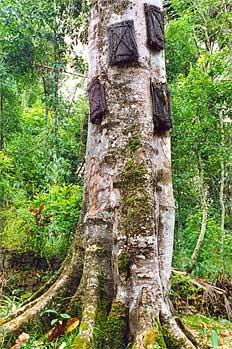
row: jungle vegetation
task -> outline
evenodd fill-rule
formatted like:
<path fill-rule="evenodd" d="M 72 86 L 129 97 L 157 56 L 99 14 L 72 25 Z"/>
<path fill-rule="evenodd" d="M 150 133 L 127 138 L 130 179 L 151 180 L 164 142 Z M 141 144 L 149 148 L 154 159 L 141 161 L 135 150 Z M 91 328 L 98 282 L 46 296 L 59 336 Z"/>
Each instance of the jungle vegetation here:
<path fill-rule="evenodd" d="M 70 248 L 82 206 L 83 174 L 89 113 L 87 91 L 87 51 L 88 1 L 71 0 L 37 1 L 2 0 L 0 7 L 0 208 L 0 254 L 18 254 L 31 253 L 44 258 L 50 268 L 54 258 L 61 264 Z M 173 268 L 190 272 L 193 276 L 206 279 L 214 284 L 223 278 L 231 281 L 232 275 L 231 262 L 232 230 L 231 141 L 232 87 L 231 64 L 231 3 L 226 0 L 197 0 L 193 1 L 175 0 L 166 0 L 164 4 L 166 39 L 166 64 L 169 87 L 171 91 L 173 124 L 172 137 L 172 164 L 176 217 Z M 3 300 L 2 312 L 16 303 L 14 299 L 26 294 L 24 289 L 9 288 Z M 53 320 L 65 318 L 67 314 L 57 313 Z M 27 343 L 26 348 L 37 348 L 36 344 Z M 0 287 L 0 298 L 5 287 L 3 281 Z M 6 278 L 0 265 L 1 279 Z M 70 338 L 66 344 L 67 349 L 71 342 Z M 217 339 L 211 339 L 215 345 Z"/>

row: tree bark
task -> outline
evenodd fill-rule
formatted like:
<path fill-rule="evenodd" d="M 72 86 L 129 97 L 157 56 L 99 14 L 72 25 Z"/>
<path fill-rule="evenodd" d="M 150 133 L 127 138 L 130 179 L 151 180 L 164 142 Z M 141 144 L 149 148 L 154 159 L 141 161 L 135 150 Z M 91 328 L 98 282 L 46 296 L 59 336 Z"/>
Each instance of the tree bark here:
<path fill-rule="evenodd" d="M 188 266 L 186 268 L 186 272 L 191 273 L 195 267 L 203 244 L 206 232 L 207 220 L 208 213 L 207 196 L 208 192 L 204 179 L 204 175 L 203 170 L 202 161 L 200 153 L 197 154 L 197 157 L 198 161 L 199 183 L 200 199 L 202 211 L 202 220 L 200 233 L 198 237 L 197 242 L 189 262 Z"/>
<path fill-rule="evenodd" d="M 206 194 L 202 194 L 204 195 L 204 200 L 202 203 L 202 217 L 201 230 L 195 247 L 186 270 L 189 273 L 191 273 L 195 267 L 201 250 L 202 246 L 203 245 L 206 232 L 208 210 L 205 197 L 206 197 Z"/>
<path fill-rule="evenodd" d="M 224 195 L 225 185 L 225 165 L 224 160 L 222 155 L 221 158 L 220 163 L 221 171 L 220 186 L 219 199 L 221 211 L 221 220 L 220 225 L 222 237 L 221 235 L 221 255 L 223 263 L 222 262 L 224 269 L 224 252 L 225 232 L 225 212 L 226 214 L 225 205 Z M 223 118 L 223 113 L 221 113 L 219 119 L 220 123 L 221 139 L 221 144 L 224 149 L 225 144 L 225 140 Z"/>
<path fill-rule="evenodd" d="M 174 223 L 174 205 L 171 174 L 170 132 L 165 132 L 161 135 L 154 135 L 154 127 L 150 86 L 151 81 L 158 83 L 166 83 L 164 52 L 154 53 L 146 45 L 146 25 L 144 9 L 145 1 L 138 0 L 128 1 L 121 0 L 115 1 L 92 1 L 90 16 L 89 39 L 89 83 L 94 78 L 98 78 L 106 91 L 107 111 L 101 124 L 89 123 L 85 175 L 85 186 L 82 215 L 76 239 L 80 242 L 74 241 L 73 258 L 76 262 L 63 272 L 55 285 L 61 291 L 72 285 L 73 296 L 67 310 L 81 318 L 80 330 L 71 349 L 121 349 L 133 342 L 133 349 L 166 348 L 194 349 L 196 345 L 189 334 L 172 315 L 169 306 L 168 297 L 173 245 Z M 126 20 L 133 20 L 139 55 L 138 63 L 121 66 L 110 66 L 108 60 L 108 45 L 107 30 L 110 25 Z M 33 306 L 33 315 L 55 302 L 57 293 L 52 287 Z M 15 332 L 24 327 L 30 319 L 27 311 L 3 326 L 6 332 Z M 82 278 L 76 276 L 75 285 L 71 282 L 74 270 L 82 272 L 82 259 L 84 259 Z M 162 1 L 153 0 L 148 3 L 162 8 Z M 74 256 L 81 252 L 79 246 L 85 246 L 80 259 Z"/>

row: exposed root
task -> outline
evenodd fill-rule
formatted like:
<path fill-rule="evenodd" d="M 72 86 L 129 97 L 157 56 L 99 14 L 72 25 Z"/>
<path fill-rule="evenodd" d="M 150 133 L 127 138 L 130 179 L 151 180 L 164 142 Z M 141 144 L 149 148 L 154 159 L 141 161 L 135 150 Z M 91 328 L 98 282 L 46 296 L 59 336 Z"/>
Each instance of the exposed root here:
<path fill-rule="evenodd" d="M 177 311 L 184 311 L 186 308 L 186 304 L 190 304 L 198 312 L 210 314 L 215 317 L 219 317 L 226 314 L 229 321 L 232 321 L 232 306 L 230 297 L 232 285 L 229 281 L 224 287 L 223 283 L 218 282 L 218 286 L 215 286 L 204 280 L 195 278 L 190 276 L 183 272 L 176 270 L 171 271 L 174 275 L 172 285 L 173 289 L 180 296 L 176 297 L 177 296 L 173 297 L 172 300 Z M 187 295 L 182 292 L 182 287 L 186 287 L 186 284 L 189 284 L 190 291 Z"/>
<path fill-rule="evenodd" d="M 89 270 L 88 262 L 85 266 L 82 278 L 80 285 L 75 294 L 71 302 L 71 306 L 74 310 L 76 307 L 75 300 L 78 303 L 82 303 L 82 310 L 80 327 L 78 336 L 75 339 L 72 345 L 71 349 L 77 349 L 82 348 L 84 349 L 91 348 L 93 343 L 94 329 L 96 324 L 97 314 L 99 299 L 99 276 L 95 269 Z M 81 291 L 84 290 L 84 292 Z"/>
<path fill-rule="evenodd" d="M 8 315 L 4 320 L 4 322 L 8 322 L 12 319 L 17 317 L 22 314 L 28 309 L 32 308 L 38 301 L 39 298 L 55 283 L 59 276 L 60 275 L 56 275 L 53 277 L 38 290 L 27 300 L 23 303 L 21 307 L 12 313 L 8 314 Z"/>
<path fill-rule="evenodd" d="M 167 348 L 186 349 L 194 349 L 198 348 L 198 345 L 194 338 L 191 334 L 185 327 L 179 319 L 175 319 L 165 304 L 163 304 L 160 315 L 160 321 L 162 328 L 163 335 Z"/>
<path fill-rule="evenodd" d="M 31 302 L 24 306 L 23 311 L 19 310 L 17 317 L 4 323 L 2 326 L 2 330 L 3 334 L 7 337 L 11 335 L 17 335 L 24 330 L 24 331 L 29 327 L 33 327 L 38 324 L 43 324 L 43 314 L 45 310 L 57 305 L 57 300 L 61 298 L 65 298 L 70 297 L 75 293 L 76 288 L 79 284 L 82 273 L 83 265 L 83 260 L 75 256 L 74 253 L 71 263 L 69 267 L 64 268 L 63 272 L 55 283 L 41 296 L 38 299 Z M 83 256 L 83 250 L 81 255 Z"/>
<path fill-rule="evenodd" d="M 191 333 L 185 327 L 179 319 L 175 319 L 171 313 L 169 308 L 164 301 L 160 298 L 160 303 L 158 315 L 153 314 L 152 319 L 152 323 L 144 323 L 143 326 L 135 336 L 133 348 L 134 349 L 160 348 L 165 349 L 194 349 L 199 348 L 198 344 Z"/>
<path fill-rule="evenodd" d="M 75 339 L 71 347 L 71 349 L 85 349 L 92 348 L 93 344 L 93 340 L 94 330 L 96 322 L 97 312 L 97 307 L 96 303 L 87 304 L 83 312 L 83 316 L 81 321 L 79 333 L 77 337 Z"/>
<path fill-rule="evenodd" d="M 110 232 L 113 230 L 111 224 L 99 220 L 95 226 L 91 225 L 91 220 L 87 226 L 87 231 L 90 232 L 89 239 L 91 239 L 94 235 L 94 240 L 88 243 L 85 256 L 85 264 L 81 283 L 71 302 L 71 306 L 73 309 L 77 308 L 75 302 L 78 304 L 82 303 L 82 309 L 80 329 L 79 333 L 74 342 L 71 348 L 74 349 L 88 349 L 94 347 L 94 337 L 99 314 L 107 314 L 107 310 L 111 304 L 113 296 L 112 268 L 111 264 L 112 250 L 112 244 Z"/>
<path fill-rule="evenodd" d="M 49 289 L 56 281 L 61 274 L 62 274 L 63 268 L 61 267 L 58 272 L 54 275 L 44 284 L 35 292 L 34 292 L 30 298 L 25 301 L 22 305 L 22 307 L 26 306 L 29 302 L 30 305 L 31 303 L 32 302 L 37 299 Z"/>
<path fill-rule="evenodd" d="M 37 302 L 38 298 L 44 294 L 58 279 L 63 272 L 65 273 L 66 267 L 70 264 L 72 259 L 72 255 L 68 254 L 58 271 L 43 285 L 35 292 L 32 295 L 29 299 L 25 300 L 20 308 L 13 314 L 9 314 L 7 318 L 8 322 L 11 318 L 16 317 L 21 314 L 26 310 L 31 307 Z"/>

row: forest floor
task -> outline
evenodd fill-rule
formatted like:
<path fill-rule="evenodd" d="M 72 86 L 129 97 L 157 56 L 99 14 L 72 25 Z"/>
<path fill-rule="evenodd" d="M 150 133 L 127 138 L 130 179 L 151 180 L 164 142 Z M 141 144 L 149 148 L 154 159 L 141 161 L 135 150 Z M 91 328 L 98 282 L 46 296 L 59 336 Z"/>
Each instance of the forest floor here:
<path fill-rule="evenodd" d="M 217 320 L 198 314 L 192 315 L 184 316 L 183 315 L 182 320 L 200 344 L 200 349 L 232 349 L 232 323 L 228 321 L 223 319 Z M 73 339 L 78 332 L 78 328 L 68 334 L 59 336 L 55 336 L 48 340 L 48 336 L 38 336 L 38 333 L 31 334 L 30 339 L 29 336 L 26 343 L 22 342 L 20 347 L 15 345 L 12 346 L 3 346 L 2 347 L 0 343 L 0 349 L 45 349 L 70 349 L 71 344 Z M 53 329 L 57 328 L 57 325 L 53 325 Z M 122 349 L 125 347 L 122 345 Z M 130 346 L 124 348 L 129 348 Z"/>
<path fill-rule="evenodd" d="M 227 278 L 220 282 L 220 288 L 200 279 L 193 278 L 182 272 L 174 271 L 172 279 L 172 287 L 170 295 L 177 317 L 181 319 L 184 324 L 192 333 L 196 338 L 200 344 L 200 349 L 232 349 L 232 322 L 230 320 L 232 304 L 232 283 Z M 3 295 L 0 291 L 0 333 L 1 331 L 1 323 L 7 314 L 14 312 L 25 300 L 31 296 L 33 292 L 45 282 L 56 271 L 40 267 L 38 269 L 25 271 L 12 270 L 9 278 L 9 273 L 3 289 Z M 53 311 L 51 323 L 52 328 L 46 336 L 41 335 L 38 330 L 28 336 L 22 336 L 23 341 L 16 339 L 15 344 L 3 345 L 0 344 L 0 349 L 69 349 L 71 345 L 72 339 L 78 332 L 79 319 L 75 318 L 68 319 L 65 314 L 57 314 Z M 226 307 L 224 301 L 226 295 L 228 302 Z M 128 345 L 125 349 L 130 348 Z"/>
<path fill-rule="evenodd" d="M 199 314 L 190 315 L 186 316 L 182 315 L 182 320 L 186 326 L 200 343 L 202 343 L 202 349 L 210 348 L 217 349 L 232 349 L 232 322 L 224 319 L 217 320 L 209 317 L 207 317 L 198 313 Z"/>

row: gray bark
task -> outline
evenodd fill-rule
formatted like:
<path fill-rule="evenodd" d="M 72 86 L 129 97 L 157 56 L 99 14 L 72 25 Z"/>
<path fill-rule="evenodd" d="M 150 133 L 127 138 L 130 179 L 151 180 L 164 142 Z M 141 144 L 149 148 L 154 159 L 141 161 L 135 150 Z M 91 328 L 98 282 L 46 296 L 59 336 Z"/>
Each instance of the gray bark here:
<path fill-rule="evenodd" d="M 96 257 L 104 245 L 104 254 L 111 257 L 109 261 L 111 280 L 106 280 L 106 284 L 113 290 L 112 307 L 108 319 L 115 315 L 115 303 L 128 311 L 128 340 L 134 340 L 134 349 L 151 348 L 155 345 L 166 346 L 165 341 L 171 332 L 172 341 L 179 342 L 181 348 L 194 348 L 193 344 L 188 340 L 172 318 L 166 298 L 169 289 L 173 244 L 174 222 L 174 205 L 171 174 L 170 132 L 154 136 L 154 129 L 150 88 L 150 82 L 162 83 L 166 82 L 164 51 L 153 53 L 146 45 L 146 26 L 144 10 L 145 1 L 136 0 L 132 1 L 92 1 L 89 34 L 89 83 L 94 78 L 98 78 L 106 90 L 107 112 L 100 125 L 89 123 L 86 163 L 84 203 L 86 208 L 85 221 L 86 227 L 85 234 L 87 247 L 84 274 L 89 274 L 89 280 L 84 279 L 83 288 L 90 290 L 85 292 L 84 311 L 80 334 L 72 348 L 80 348 L 84 345 L 91 347 L 91 342 L 98 311 L 97 297 L 99 285 L 99 264 L 103 273 L 105 266 L 101 256 Z M 107 29 L 111 24 L 133 19 L 139 55 L 139 63 L 123 66 L 109 66 Z M 162 7 L 162 2 L 153 0 L 148 3 Z M 162 323 L 166 326 L 166 335 L 161 331 Z"/>

